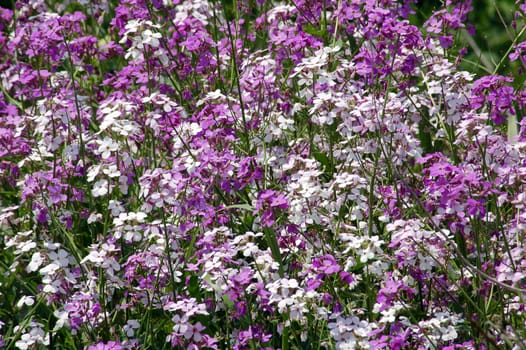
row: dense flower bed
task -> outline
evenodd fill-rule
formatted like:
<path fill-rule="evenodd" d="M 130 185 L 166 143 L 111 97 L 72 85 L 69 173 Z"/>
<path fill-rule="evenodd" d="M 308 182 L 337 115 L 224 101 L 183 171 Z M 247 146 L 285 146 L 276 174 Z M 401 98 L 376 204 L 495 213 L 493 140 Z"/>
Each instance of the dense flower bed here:
<path fill-rule="evenodd" d="M 459 49 L 457 40 L 469 32 L 470 1 L 448 1 L 419 27 L 408 20 L 416 7 L 411 1 L 371 0 L 298 0 L 279 3 L 266 0 L 208 0 L 119 1 L 18 1 L 13 9 L 0 10 L 0 347 L 8 349 L 445 349 L 526 349 L 526 119 L 522 118 L 526 102 L 523 80 L 496 74 L 504 63 L 525 64 L 523 36 L 526 6 L 518 2 L 508 50 L 482 77 L 458 68 L 462 58 L 471 48 Z"/>

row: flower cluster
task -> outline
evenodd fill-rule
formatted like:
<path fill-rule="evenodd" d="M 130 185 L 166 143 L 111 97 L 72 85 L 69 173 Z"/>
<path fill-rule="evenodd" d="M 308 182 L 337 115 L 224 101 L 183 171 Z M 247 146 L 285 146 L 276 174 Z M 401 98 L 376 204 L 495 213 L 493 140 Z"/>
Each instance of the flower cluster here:
<path fill-rule="evenodd" d="M 525 4 L 518 4 L 513 25 L 519 32 L 494 73 L 478 76 L 461 66 L 463 49 L 459 49 L 457 33 L 470 34 L 471 1 L 447 1 L 417 25 L 415 0 L 219 1 L 206 0 L 36 1 L 23 0 L 0 12 L 0 348 L 30 349 L 63 347 L 93 350 L 159 348 L 196 349 L 521 349 L 526 347 L 526 131 L 524 79 L 499 74 L 503 62 L 524 61 Z"/>

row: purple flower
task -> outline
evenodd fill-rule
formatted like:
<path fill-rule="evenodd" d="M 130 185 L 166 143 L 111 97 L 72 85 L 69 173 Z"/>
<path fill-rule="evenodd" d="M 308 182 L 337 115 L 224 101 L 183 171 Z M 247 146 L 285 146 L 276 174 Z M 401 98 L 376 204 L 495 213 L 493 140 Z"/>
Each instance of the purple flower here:
<path fill-rule="evenodd" d="M 278 209 L 283 210 L 287 209 L 288 205 L 287 199 L 284 194 L 273 190 L 265 190 L 260 192 L 258 196 L 258 200 L 256 202 L 254 214 L 261 213 L 261 225 L 264 227 L 269 227 L 273 225 L 275 221 L 274 219 L 275 213 Z"/>
<path fill-rule="evenodd" d="M 50 216 L 48 214 L 48 209 L 45 207 L 41 207 L 36 203 L 33 205 L 37 208 L 35 209 L 36 213 L 36 219 L 39 224 L 45 224 L 50 220 Z"/>
<path fill-rule="evenodd" d="M 67 195 L 62 193 L 62 186 L 57 184 L 48 187 L 48 192 L 49 198 L 52 204 L 58 204 L 67 200 Z"/>
<path fill-rule="evenodd" d="M 349 284 L 353 283 L 355 280 L 355 278 L 349 273 L 345 271 L 340 271 L 339 275 L 342 282 Z"/>
<path fill-rule="evenodd" d="M 325 305 L 330 305 L 334 299 L 334 298 L 331 294 L 327 293 L 323 293 L 321 299 Z"/>
<path fill-rule="evenodd" d="M 88 348 L 88 350 L 121 350 L 123 349 L 122 345 L 118 342 L 114 341 L 110 341 L 107 343 L 100 342 L 95 345 L 90 345 Z"/>
<path fill-rule="evenodd" d="M 491 75 L 482 77 L 473 83 L 473 88 L 471 102 L 471 106 L 474 110 L 485 106 L 489 106 L 489 111 L 491 117 L 497 125 L 503 123 L 506 119 L 506 113 L 516 114 L 513 105 L 516 99 L 512 86 L 507 86 L 504 84 L 512 82 L 512 79 L 507 77 L 496 75 Z"/>
<path fill-rule="evenodd" d="M 264 333 L 262 327 L 258 325 L 253 326 L 249 326 L 247 330 L 240 331 L 237 337 L 237 342 L 233 348 L 237 350 L 250 349 L 248 346 L 250 341 L 255 341 L 257 344 L 262 345 L 267 342 L 272 338 L 272 335 Z"/>
<path fill-rule="evenodd" d="M 469 215 L 477 217 L 482 218 L 485 216 L 486 212 L 484 205 L 484 200 L 482 199 L 474 200 L 476 199 L 469 198 L 466 203 L 467 211 Z"/>
<path fill-rule="evenodd" d="M 341 268 L 334 257 L 335 256 L 329 255 L 331 254 L 327 254 L 320 257 L 314 259 L 312 265 L 315 269 L 315 271 L 329 275 L 339 272 Z"/>
<path fill-rule="evenodd" d="M 320 278 L 308 278 L 306 282 L 306 291 L 310 291 L 315 290 L 323 284 L 322 279 Z"/>
<path fill-rule="evenodd" d="M 439 42 L 442 48 L 446 49 L 450 48 L 453 44 L 454 43 L 454 39 L 452 35 L 442 35 L 444 36 L 439 36 Z"/>
<path fill-rule="evenodd" d="M 416 294 L 416 291 L 412 288 L 404 284 L 404 282 L 400 280 L 389 280 L 385 282 L 385 286 L 382 288 L 380 290 L 377 297 L 377 301 L 380 305 L 380 311 L 386 310 L 392 305 L 393 301 L 404 296 L 411 297 Z"/>
<path fill-rule="evenodd" d="M 524 56 L 526 52 L 526 42 L 521 42 L 515 46 L 515 50 L 509 54 L 509 59 L 512 61 L 514 61 L 520 58 L 523 65 L 526 63 L 526 57 L 524 57 Z"/>

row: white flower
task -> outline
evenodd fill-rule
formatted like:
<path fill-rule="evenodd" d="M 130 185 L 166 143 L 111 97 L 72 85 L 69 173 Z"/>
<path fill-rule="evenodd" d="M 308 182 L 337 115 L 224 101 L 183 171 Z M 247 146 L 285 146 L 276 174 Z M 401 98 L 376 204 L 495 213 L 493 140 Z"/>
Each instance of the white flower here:
<path fill-rule="evenodd" d="M 128 337 L 133 337 L 134 335 L 134 331 L 139 328 L 140 328 L 140 324 L 137 320 L 133 319 L 132 320 L 128 320 L 126 325 L 123 326 L 123 329 Z"/>
<path fill-rule="evenodd" d="M 119 133 L 119 135 L 126 137 L 139 134 L 141 130 L 139 126 L 136 122 L 129 120 L 123 120 L 119 122 L 121 123 L 117 123 L 112 127 L 112 131 Z"/>
<path fill-rule="evenodd" d="M 172 319 L 173 323 L 174 321 L 173 331 L 178 334 L 186 332 L 186 330 L 188 326 L 188 316 L 183 314 L 183 316 L 176 314 Z M 173 311 L 177 310 L 175 303 L 172 302 L 165 305 L 164 309 L 166 310 Z M 173 305 L 173 310 L 172 308 Z"/>
<path fill-rule="evenodd" d="M 458 334 L 454 327 L 450 325 L 446 328 L 441 328 L 442 337 L 440 338 L 444 341 L 450 341 L 456 339 L 458 336 Z"/>
<path fill-rule="evenodd" d="M 53 275 L 60 269 L 60 265 L 54 262 L 53 262 L 43 267 L 45 268 L 40 269 L 40 274 L 43 275 Z"/>
<path fill-rule="evenodd" d="M 128 194 L 128 177 L 124 175 L 120 175 L 122 176 L 119 176 L 119 185 L 118 185 L 120 190 L 124 195 Z"/>
<path fill-rule="evenodd" d="M 189 324 L 188 324 L 184 332 L 182 332 L 185 338 L 189 340 L 193 337 L 194 341 L 198 342 L 202 340 L 202 336 L 200 332 L 206 328 L 199 322 L 193 325 Z"/>
<path fill-rule="evenodd" d="M 126 31 L 123 37 L 119 42 L 120 44 L 125 43 L 127 39 L 126 36 L 131 33 L 136 33 L 140 27 L 142 20 L 132 19 L 128 21 L 128 22 L 125 26 Z"/>
<path fill-rule="evenodd" d="M 108 168 L 103 169 L 103 173 L 107 175 L 108 177 L 112 178 L 119 177 L 121 174 L 119 170 L 118 171 L 117 166 L 116 164 L 112 164 L 107 167 Z"/>
<path fill-rule="evenodd" d="M 33 296 L 22 296 L 19 300 L 16 305 L 20 308 L 25 305 L 30 306 L 34 305 L 34 303 L 35 301 Z"/>
<path fill-rule="evenodd" d="M 419 326 L 426 330 L 427 337 L 433 341 L 443 340 L 441 341 L 450 341 L 455 339 L 459 336 L 454 326 L 465 321 L 455 314 L 451 314 L 447 312 L 439 312 L 434 315 L 435 317 L 428 320 L 420 321 Z"/>
<path fill-rule="evenodd" d="M 205 99 L 210 100 L 217 100 L 225 97 L 218 88 L 217 90 L 209 92 L 207 94 L 205 98 Z"/>
<path fill-rule="evenodd" d="M 105 130 L 116 123 L 119 117 L 121 117 L 122 113 L 120 110 L 117 110 L 107 107 L 101 110 L 101 112 L 105 115 L 99 127 L 100 131 L 101 132 Z"/>
<path fill-rule="evenodd" d="M 385 310 L 381 311 L 382 316 L 380 320 L 379 319 L 379 323 L 391 323 L 395 321 L 397 316 L 396 316 L 398 311 L 402 309 L 403 309 L 402 305 L 396 304 L 391 307 Z M 378 303 L 374 306 L 379 305 Z"/>
<path fill-rule="evenodd" d="M 55 317 L 58 319 L 53 330 L 55 332 L 62 328 L 62 327 L 70 325 L 69 324 L 69 313 L 66 311 L 55 310 L 54 313 Z"/>
<path fill-rule="evenodd" d="M 35 322 L 31 322 L 30 325 L 31 329 L 29 333 L 24 333 L 20 338 L 15 344 L 15 347 L 19 349 L 25 350 L 30 348 L 34 348 L 34 345 L 39 344 L 45 345 L 49 345 L 50 340 L 49 339 L 49 334 L 44 333 L 43 326 L 39 323 Z"/>
<path fill-rule="evenodd" d="M 105 253 L 94 250 L 92 250 L 85 258 L 81 260 L 81 264 L 83 264 L 88 261 L 89 261 L 95 264 L 96 266 L 101 264 L 104 262 L 105 258 Z"/>
<path fill-rule="evenodd" d="M 28 333 L 22 335 L 20 340 L 16 341 L 15 345 L 18 349 L 25 350 L 27 349 L 35 343 L 35 341 L 31 338 L 30 334 L 26 334 Z"/>
<path fill-rule="evenodd" d="M 160 42 L 159 41 L 162 37 L 163 36 L 159 33 L 154 33 L 149 29 L 145 29 L 141 34 L 141 36 L 142 40 L 141 45 L 147 45 L 156 48 L 160 46 Z"/>
<path fill-rule="evenodd" d="M 382 240 L 380 240 L 378 236 L 367 237 L 365 236 L 361 237 L 359 236 L 351 235 L 343 236 L 342 234 L 342 240 L 349 240 L 350 242 L 346 251 L 354 250 L 360 258 L 360 262 L 365 263 L 375 258 L 376 255 L 383 252 L 380 246 L 385 242 Z"/>
<path fill-rule="evenodd" d="M 95 153 L 102 156 L 103 159 L 108 159 L 111 155 L 111 153 L 117 151 L 119 148 L 119 144 L 110 138 L 106 137 L 102 140 L 98 140 L 96 141 L 99 146 Z"/>
<path fill-rule="evenodd" d="M 87 223 L 90 224 L 96 222 L 98 222 L 102 221 L 103 217 L 101 213 L 99 213 L 93 212 L 95 213 L 91 213 L 87 220 Z"/>
<path fill-rule="evenodd" d="M 134 221 L 139 223 L 143 223 L 147 217 L 147 214 L 143 212 L 129 212 L 128 215 L 128 220 L 130 221 Z"/>
<path fill-rule="evenodd" d="M 291 320 L 295 320 L 299 321 L 303 319 L 303 315 L 308 312 L 307 308 L 305 307 L 306 303 L 304 302 L 295 302 L 295 303 L 289 306 L 289 315 Z"/>
<path fill-rule="evenodd" d="M 40 266 L 41 266 L 43 262 L 43 258 L 41 254 L 39 252 L 35 252 L 32 256 L 31 260 L 26 269 L 27 272 L 32 272 L 37 271 Z"/>
<path fill-rule="evenodd" d="M 47 255 L 52 261 L 56 263 L 60 266 L 63 267 L 67 267 L 69 264 L 69 259 L 70 257 L 68 252 L 63 249 L 59 249 L 58 252 L 51 252 Z"/>
<path fill-rule="evenodd" d="M 155 25 L 150 21 L 139 20 L 131 19 L 125 26 L 126 31 L 119 43 L 124 44 L 131 38 L 131 45 L 128 49 L 125 58 L 127 59 L 131 57 L 133 60 L 144 59 L 143 52 L 146 45 L 153 48 L 159 48 L 162 35 L 158 32 L 154 32 L 149 28 L 160 28 L 160 25 Z"/>
<path fill-rule="evenodd" d="M 118 216 L 125 211 L 124 207 L 122 205 L 119 201 L 114 200 L 110 200 L 108 205 L 108 209 L 111 210 L 111 213 L 113 217 L 117 217 Z"/>
<path fill-rule="evenodd" d="M 100 245 L 95 244 L 90 247 L 91 249 L 90 253 L 83 259 L 81 261 L 81 265 L 89 261 L 95 266 L 103 268 L 108 276 L 113 277 L 114 275 L 114 271 L 119 271 L 121 267 L 114 258 L 110 254 L 118 250 L 116 246 L 112 244 L 102 243 L 104 244 Z"/>
<path fill-rule="evenodd" d="M 140 226 L 135 226 L 127 225 L 124 227 L 125 233 L 124 237 L 126 241 L 131 241 L 138 242 L 142 239 L 142 235 L 140 231 Z"/>
<path fill-rule="evenodd" d="M 108 181 L 106 180 L 98 180 L 94 185 L 92 191 L 92 195 L 95 197 L 100 197 L 106 195 L 108 192 Z"/>
<path fill-rule="evenodd" d="M 19 254 L 28 252 L 35 248 L 37 246 L 35 242 L 31 241 L 24 241 L 17 244 L 17 249 L 15 250 L 15 254 Z"/>
<path fill-rule="evenodd" d="M 99 173 L 101 169 L 101 165 L 100 164 L 98 165 L 94 165 L 89 168 L 87 174 L 87 181 L 89 182 L 93 182 L 95 178 Z"/>
<path fill-rule="evenodd" d="M 80 146 L 77 144 L 70 144 L 66 146 L 64 150 L 64 155 L 67 161 L 72 161 L 76 160 L 79 154 L 80 150 Z"/>

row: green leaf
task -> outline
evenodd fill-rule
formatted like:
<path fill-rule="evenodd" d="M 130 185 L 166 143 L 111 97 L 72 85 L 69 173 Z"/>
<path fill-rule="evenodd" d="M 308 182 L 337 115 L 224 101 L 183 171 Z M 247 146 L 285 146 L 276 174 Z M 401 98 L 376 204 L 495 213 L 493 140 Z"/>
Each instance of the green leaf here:
<path fill-rule="evenodd" d="M 234 307 L 234 303 L 231 300 L 230 296 L 226 294 L 223 294 L 222 297 L 222 299 L 226 306 L 230 309 Z"/>
<path fill-rule="evenodd" d="M 313 36 L 320 38 L 324 38 L 324 37 L 326 34 L 326 32 L 324 28 L 318 28 L 310 24 L 306 24 L 303 28 L 305 32 Z"/>
<path fill-rule="evenodd" d="M 199 301 L 201 300 L 201 294 L 200 290 L 198 277 L 196 275 L 192 275 L 190 278 L 188 286 L 188 291 L 190 295 L 194 297 Z"/>
<path fill-rule="evenodd" d="M 272 256 L 277 263 L 278 261 L 279 267 L 279 273 L 280 277 L 284 277 L 283 263 L 280 249 L 279 248 L 278 242 L 273 230 L 267 227 L 266 226 L 263 230 L 264 232 L 264 236 L 266 240 L 267 244 L 271 250 Z"/>
<path fill-rule="evenodd" d="M 510 115 L 507 120 L 507 131 L 508 141 L 510 142 L 514 142 L 514 138 L 518 135 L 517 118 L 515 115 Z"/>
<path fill-rule="evenodd" d="M 232 205 L 226 206 L 227 209 L 241 209 L 249 211 L 254 211 L 255 207 L 249 204 L 236 204 Z"/>
<path fill-rule="evenodd" d="M 423 119 L 419 122 L 418 127 L 418 138 L 420 142 L 420 144 L 426 154 L 434 152 L 431 136 L 429 123 Z"/>
<path fill-rule="evenodd" d="M 330 179 L 332 176 L 335 170 L 334 166 L 331 162 L 328 155 L 325 152 L 321 152 L 317 150 L 313 152 L 313 154 L 314 158 L 319 162 L 320 162 L 324 170 L 326 176 Z"/>

